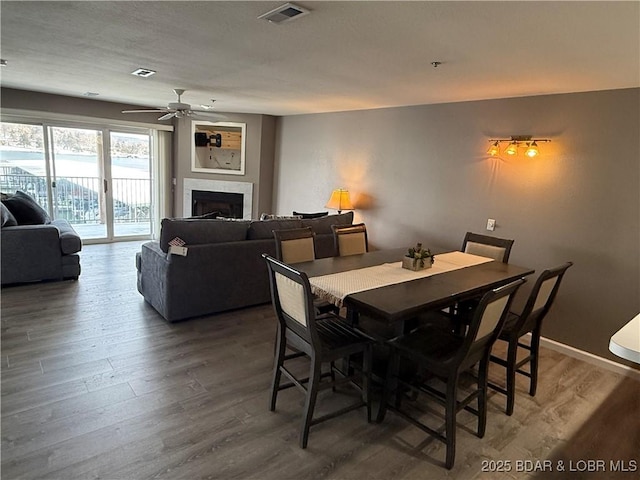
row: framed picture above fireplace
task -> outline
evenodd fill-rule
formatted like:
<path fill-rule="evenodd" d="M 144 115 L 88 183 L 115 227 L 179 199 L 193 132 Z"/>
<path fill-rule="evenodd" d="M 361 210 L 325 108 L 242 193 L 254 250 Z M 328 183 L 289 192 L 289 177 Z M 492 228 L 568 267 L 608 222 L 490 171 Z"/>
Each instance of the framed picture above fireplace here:
<path fill-rule="evenodd" d="M 245 175 L 246 124 L 235 122 L 210 122 L 197 120 L 192 122 L 192 133 L 191 137 L 192 153 L 192 172 L 240 175 Z"/>

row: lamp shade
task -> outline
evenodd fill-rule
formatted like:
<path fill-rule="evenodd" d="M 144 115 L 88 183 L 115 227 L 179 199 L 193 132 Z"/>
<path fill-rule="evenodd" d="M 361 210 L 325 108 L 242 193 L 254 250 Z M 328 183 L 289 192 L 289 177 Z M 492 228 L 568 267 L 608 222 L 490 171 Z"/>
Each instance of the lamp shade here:
<path fill-rule="evenodd" d="M 516 141 L 512 141 L 505 151 L 508 155 L 516 155 L 517 153 L 517 148 L 518 146 Z"/>
<path fill-rule="evenodd" d="M 339 212 L 343 210 L 353 210 L 353 206 L 350 199 L 349 191 L 344 189 L 335 189 L 332 193 L 330 198 L 325 207 L 337 210 Z"/>
<path fill-rule="evenodd" d="M 534 157 L 538 155 L 539 154 L 539 150 L 536 141 L 533 141 L 529 146 L 525 153 L 526 155 L 530 157 Z"/>
<path fill-rule="evenodd" d="M 494 141 L 496 142 L 492 144 L 487 151 L 487 154 L 494 156 L 498 155 L 499 151 L 499 141 Z"/>

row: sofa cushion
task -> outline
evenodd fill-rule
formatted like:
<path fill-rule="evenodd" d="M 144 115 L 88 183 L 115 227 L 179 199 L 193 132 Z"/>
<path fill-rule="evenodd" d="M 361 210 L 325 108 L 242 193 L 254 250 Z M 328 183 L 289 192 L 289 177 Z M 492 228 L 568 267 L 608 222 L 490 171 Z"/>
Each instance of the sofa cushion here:
<path fill-rule="evenodd" d="M 52 222 L 48 214 L 34 199 L 27 194 L 21 191 L 16 191 L 16 193 L 2 201 L 16 219 L 18 225 L 29 225 L 48 224 Z"/>
<path fill-rule="evenodd" d="M 315 234 L 332 234 L 331 225 L 353 224 L 353 211 L 341 214 L 324 216 L 319 218 L 309 219 L 303 219 L 302 222 L 303 226 L 310 226 L 313 230 Z"/>
<path fill-rule="evenodd" d="M 176 219 L 164 218 L 161 224 L 160 246 L 163 252 L 168 252 L 168 242 L 178 237 L 184 241 L 186 246 L 204 244 L 229 242 L 245 240 L 247 236 L 248 221 L 238 221 L 230 222 L 221 220 L 209 219 L 186 219 L 176 218 Z"/>
<path fill-rule="evenodd" d="M 10 211 L 4 204 L 5 203 L 0 203 L 1 226 L 2 228 L 12 226 L 16 226 L 17 224 L 16 218 L 14 216 Z"/>
<path fill-rule="evenodd" d="M 302 219 L 290 219 L 288 220 L 260 220 L 252 221 L 250 225 L 247 237 L 249 240 L 264 239 L 273 239 L 273 230 L 280 230 L 298 228 L 302 227 Z"/>

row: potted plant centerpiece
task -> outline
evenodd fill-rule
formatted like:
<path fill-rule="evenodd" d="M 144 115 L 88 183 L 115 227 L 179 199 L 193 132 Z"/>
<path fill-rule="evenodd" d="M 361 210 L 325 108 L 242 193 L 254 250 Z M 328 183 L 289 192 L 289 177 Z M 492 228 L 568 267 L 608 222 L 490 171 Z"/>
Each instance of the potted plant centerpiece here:
<path fill-rule="evenodd" d="M 416 246 L 408 249 L 408 253 L 403 258 L 402 267 L 411 270 L 416 271 L 429 268 L 433 265 L 435 257 L 428 248 L 424 250 L 421 243 L 417 243 Z"/>

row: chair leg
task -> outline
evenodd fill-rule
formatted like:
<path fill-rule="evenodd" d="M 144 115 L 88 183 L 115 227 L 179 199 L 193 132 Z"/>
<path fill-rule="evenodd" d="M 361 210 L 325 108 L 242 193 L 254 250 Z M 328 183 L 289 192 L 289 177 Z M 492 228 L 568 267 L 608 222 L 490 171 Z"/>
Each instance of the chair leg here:
<path fill-rule="evenodd" d="M 532 333 L 530 348 L 531 346 L 530 356 L 531 354 L 530 369 L 530 387 L 529 392 L 530 396 L 535 396 L 537 388 L 538 368 L 539 351 L 540 337 L 540 331 L 535 329 Z"/>
<path fill-rule="evenodd" d="M 314 354 L 311 359 L 311 363 L 309 381 L 307 387 L 307 393 L 303 417 L 303 421 L 300 439 L 300 446 L 303 450 L 307 447 L 309 432 L 318 392 L 321 375 L 321 363 Z"/>
<path fill-rule="evenodd" d="M 445 467 L 449 469 L 453 468 L 455 459 L 456 431 L 457 396 L 457 390 L 458 376 L 454 375 L 448 379 L 446 389 L 445 422 L 446 450 L 446 456 Z"/>
<path fill-rule="evenodd" d="M 372 345 L 367 345 L 363 353 L 363 366 L 362 364 L 363 372 L 363 383 L 362 387 L 363 399 L 366 404 L 367 412 L 367 422 L 371 424 L 371 393 L 372 359 Z"/>
<path fill-rule="evenodd" d="M 335 367 L 335 363 L 336 362 L 332 361 L 330 363 L 330 376 L 332 384 L 332 391 L 335 392 L 336 392 L 336 388 L 335 383 L 336 385 Z"/>
<path fill-rule="evenodd" d="M 506 377 L 507 403 L 506 408 L 506 413 L 509 417 L 513 414 L 515 401 L 516 368 L 518 345 L 518 338 L 514 336 L 509 340 L 508 347 Z"/>
<path fill-rule="evenodd" d="M 480 362 L 478 374 L 478 384 L 477 386 L 479 391 L 478 400 L 478 424 L 477 435 L 479 438 L 483 438 L 486 430 L 487 412 L 487 391 L 488 375 L 489 361 L 487 357 Z"/>
<path fill-rule="evenodd" d="M 281 376 L 281 368 L 284 363 L 286 344 L 286 340 L 279 327 L 278 329 L 278 333 L 276 337 L 276 346 L 275 351 L 273 372 L 271 388 L 270 406 L 269 407 L 270 411 L 274 411 L 276 406 L 277 394 L 278 394 Z"/>

